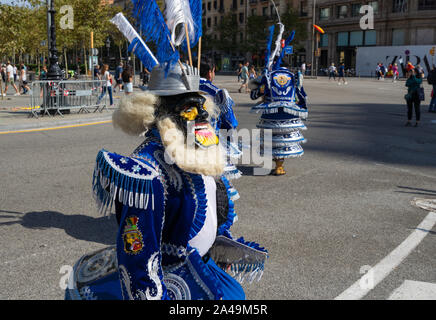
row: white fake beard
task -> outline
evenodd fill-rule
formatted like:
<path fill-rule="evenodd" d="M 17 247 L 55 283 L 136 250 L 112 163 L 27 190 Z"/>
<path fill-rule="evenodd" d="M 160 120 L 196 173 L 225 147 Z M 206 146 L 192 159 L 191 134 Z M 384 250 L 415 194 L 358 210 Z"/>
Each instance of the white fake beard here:
<path fill-rule="evenodd" d="M 187 144 L 183 131 L 168 117 L 157 122 L 157 126 L 159 131 L 162 142 L 165 148 L 165 161 L 169 164 L 175 163 L 179 168 L 187 172 L 209 176 L 218 176 L 223 174 L 225 165 L 225 153 L 220 144 L 211 146 L 206 148 L 196 148 L 194 143 Z"/>

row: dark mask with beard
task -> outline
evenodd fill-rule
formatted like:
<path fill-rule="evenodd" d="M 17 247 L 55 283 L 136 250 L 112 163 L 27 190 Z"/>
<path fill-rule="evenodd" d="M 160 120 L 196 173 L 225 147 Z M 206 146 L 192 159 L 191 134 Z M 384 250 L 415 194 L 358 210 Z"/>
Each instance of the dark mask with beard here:
<path fill-rule="evenodd" d="M 187 93 L 173 96 L 160 96 L 160 107 L 157 112 L 158 112 L 157 117 L 161 118 L 170 116 L 171 118 L 183 132 L 186 138 L 189 132 L 191 134 L 195 134 L 195 141 L 196 145 L 202 148 L 207 148 L 218 144 L 219 140 L 209 122 L 209 114 L 205 107 L 206 98 L 197 93 Z"/>

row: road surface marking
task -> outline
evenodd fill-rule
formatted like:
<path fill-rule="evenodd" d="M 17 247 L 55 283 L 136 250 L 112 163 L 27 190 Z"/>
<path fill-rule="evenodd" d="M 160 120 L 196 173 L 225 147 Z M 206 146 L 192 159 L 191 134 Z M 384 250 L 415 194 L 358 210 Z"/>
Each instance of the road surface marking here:
<path fill-rule="evenodd" d="M 400 287 L 394 290 L 390 296 L 389 296 L 388 300 L 436 300 L 436 283 L 423 282 L 417 281 L 405 280 Z"/>
<path fill-rule="evenodd" d="M 111 120 L 105 120 L 107 121 L 103 121 L 87 123 L 71 125 L 54 127 L 43 128 L 39 128 L 22 130 L 10 131 L 6 131 L 0 132 L 0 134 L 22 133 L 36 132 L 40 131 L 55 130 L 79 127 L 92 125 L 103 124 L 111 123 L 113 121 Z"/>
<path fill-rule="evenodd" d="M 416 247 L 420 243 L 433 227 L 436 223 L 436 212 L 429 212 L 420 225 L 416 227 L 415 231 L 387 256 L 376 265 L 366 272 L 373 275 L 373 286 L 362 286 L 361 283 L 366 280 L 367 275 L 365 275 L 342 293 L 334 299 L 337 300 L 357 300 L 362 298 L 366 295 L 395 269 Z"/>

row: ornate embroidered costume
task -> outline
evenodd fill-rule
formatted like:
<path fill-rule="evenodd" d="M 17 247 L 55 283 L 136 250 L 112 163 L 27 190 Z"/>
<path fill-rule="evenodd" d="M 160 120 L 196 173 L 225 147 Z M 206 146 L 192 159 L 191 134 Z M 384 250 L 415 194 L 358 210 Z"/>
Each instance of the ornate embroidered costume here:
<path fill-rule="evenodd" d="M 145 134 L 145 141 L 129 157 L 102 150 L 98 153 L 93 178 L 93 193 L 102 213 L 107 214 L 115 210 L 118 223 L 116 245 L 82 257 L 75 265 L 71 285 L 66 292 L 66 299 L 245 299 L 245 294 L 239 282 L 259 280 L 263 273 L 267 252 L 256 243 L 234 238 L 229 230 L 237 218 L 234 208 L 234 189 L 224 175 L 225 152 L 209 121 L 218 115 L 212 102 L 204 97 L 199 87 L 199 71 L 191 65 L 172 63 L 170 59 L 146 66 L 151 72 L 148 90 L 142 93 L 134 93 L 121 99 L 119 109 L 113 113 L 113 125 L 131 135 Z M 144 1 L 145 7 L 155 1 Z M 143 61 L 156 61 L 149 57 Z"/>
<path fill-rule="evenodd" d="M 218 135 L 220 130 L 234 130 L 238 127 L 238 122 L 234 114 L 233 108 L 234 106 L 234 102 L 226 89 L 221 89 L 216 86 L 210 81 L 204 78 L 200 78 L 200 90 L 206 93 L 213 98 L 214 102 L 219 107 L 219 116 L 212 122 L 215 122 L 215 128 Z M 242 156 L 242 152 L 237 144 L 229 138 L 226 143 L 227 157 L 227 164 L 224 170 L 226 178 L 231 179 L 235 179 L 240 178 L 242 173 L 238 170 L 232 160 L 240 158 Z"/>
<path fill-rule="evenodd" d="M 297 86 L 297 80 L 294 74 L 287 69 L 280 66 L 284 53 L 283 49 L 275 63 L 273 60 L 277 53 L 277 49 L 275 54 L 267 55 L 266 67 L 261 77 L 251 82 L 249 86 L 252 90 L 250 95 L 253 100 L 262 99 L 260 103 L 252 107 L 252 112 L 262 112 L 257 128 L 272 130 L 272 155 L 273 159 L 276 163 L 276 169 L 272 172 L 276 175 L 281 175 L 286 173 L 283 167 L 283 163 L 285 158 L 302 156 L 303 152 L 301 144 L 307 142 L 299 130 L 307 130 L 301 119 L 306 119 L 308 113 L 306 102 L 306 94 L 302 86 Z M 270 29 L 270 34 L 269 47 L 271 46 L 271 42 L 274 29 L 274 24 Z M 293 32 L 289 38 L 285 42 L 287 46 L 292 40 L 295 33 Z M 278 39 L 280 44 L 282 31 Z"/>

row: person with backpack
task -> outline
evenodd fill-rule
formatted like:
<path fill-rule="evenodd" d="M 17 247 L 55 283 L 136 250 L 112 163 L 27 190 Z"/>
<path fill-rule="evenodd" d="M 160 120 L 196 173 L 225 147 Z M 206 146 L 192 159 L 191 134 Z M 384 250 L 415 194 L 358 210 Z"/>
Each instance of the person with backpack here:
<path fill-rule="evenodd" d="M 411 69 L 408 73 L 408 78 L 405 85 L 408 89 L 408 93 L 405 95 L 408 111 L 407 115 L 408 119 L 405 126 L 411 126 L 411 122 L 413 114 L 413 109 L 415 109 L 416 120 L 415 127 L 419 127 L 418 126 L 420 119 L 420 105 L 421 101 L 419 97 L 418 91 L 422 83 L 421 74 L 414 69 Z"/>
<path fill-rule="evenodd" d="M 434 64 L 432 69 L 429 73 L 427 77 L 427 80 L 428 84 L 432 85 L 432 92 L 431 96 L 432 98 L 430 102 L 429 108 L 429 112 L 436 112 L 436 67 Z"/>

